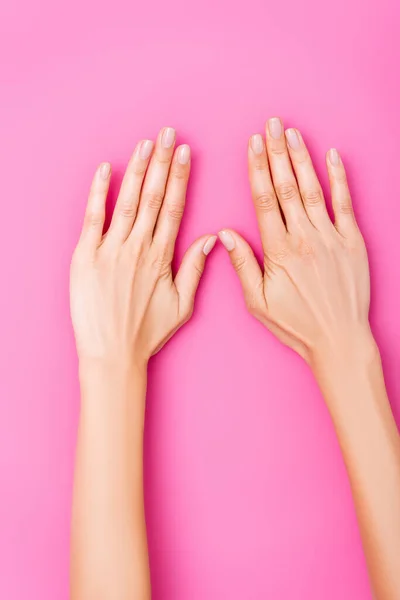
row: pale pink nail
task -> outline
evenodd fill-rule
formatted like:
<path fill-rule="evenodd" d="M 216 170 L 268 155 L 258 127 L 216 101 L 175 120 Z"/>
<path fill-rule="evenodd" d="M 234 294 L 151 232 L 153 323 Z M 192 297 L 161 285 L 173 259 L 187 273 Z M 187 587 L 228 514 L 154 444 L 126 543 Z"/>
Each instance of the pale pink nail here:
<path fill-rule="evenodd" d="M 161 142 L 163 147 L 167 149 L 171 147 L 173 144 L 175 140 L 175 131 L 172 127 L 168 127 L 164 129 L 162 136 Z"/>
<path fill-rule="evenodd" d="M 231 251 L 235 248 L 235 241 L 232 235 L 227 231 L 220 231 L 218 235 L 222 243 L 226 249 L 226 250 L 230 252 Z"/>
<path fill-rule="evenodd" d="M 251 140 L 251 144 L 253 151 L 256 155 L 258 155 L 262 154 L 264 146 L 262 137 L 260 134 L 256 134 L 252 136 Z"/>
<path fill-rule="evenodd" d="M 287 141 L 291 149 L 296 150 L 300 149 L 300 140 L 296 130 L 294 129 L 287 129 L 285 133 Z"/>
<path fill-rule="evenodd" d="M 142 160 L 147 160 L 150 156 L 152 152 L 154 144 L 153 141 L 149 140 L 144 140 L 141 144 L 140 146 L 139 155 Z"/>
<path fill-rule="evenodd" d="M 102 179 L 107 180 L 110 174 L 111 168 L 111 167 L 110 163 L 103 163 L 100 168 L 100 175 Z"/>
<path fill-rule="evenodd" d="M 217 238 L 218 237 L 214 235 L 209 238 L 208 239 L 205 244 L 203 248 L 203 252 L 206 256 L 211 252 L 215 245 Z"/>
<path fill-rule="evenodd" d="M 179 148 L 177 157 L 180 164 L 184 165 L 188 163 L 190 159 L 190 147 L 187 145 L 183 145 Z"/>
<path fill-rule="evenodd" d="M 338 151 L 335 149 L 331 149 L 329 152 L 329 159 L 332 165 L 335 166 L 339 166 L 340 162 L 340 157 Z"/>
<path fill-rule="evenodd" d="M 278 118 L 271 118 L 268 123 L 270 135 L 275 139 L 279 139 L 281 137 L 282 133 L 282 124 L 280 119 Z"/>

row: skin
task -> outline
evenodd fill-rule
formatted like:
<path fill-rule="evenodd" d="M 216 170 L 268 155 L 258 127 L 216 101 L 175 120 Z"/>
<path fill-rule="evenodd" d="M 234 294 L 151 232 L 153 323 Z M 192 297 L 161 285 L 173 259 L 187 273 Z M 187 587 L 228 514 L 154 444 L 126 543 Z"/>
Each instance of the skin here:
<path fill-rule="evenodd" d="M 398 600 L 400 596 L 400 440 L 386 392 L 379 352 L 370 329 L 368 318 L 370 293 L 369 271 L 365 246 L 355 218 L 343 163 L 336 150 L 329 150 L 327 161 L 335 223 L 330 220 L 321 188 L 300 132 L 292 129 L 285 132 L 281 119 L 273 118 L 267 124 L 265 141 L 259 134 L 252 137 L 248 146 L 249 178 L 264 251 L 264 265 L 261 269 L 248 243 L 235 231 L 225 230 L 219 234 L 240 280 L 248 310 L 280 340 L 298 353 L 310 366 L 319 385 L 333 421 L 348 472 L 371 581 L 376 598 L 380 600 Z"/>
<path fill-rule="evenodd" d="M 123 180 L 109 230 L 103 235 L 106 202 L 110 179 L 110 166 L 107 162 L 99 166 L 92 183 L 81 237 L 71 262 L 71 311 L 78 353 L 81 391 L 81 409 L 77 448 L 72 517 L 71 561 L 71 600 L 106 600 L 149 599 L 151 595 L 143 495 L 143 432 L 148 359 L 191 317 L 196 292 L 207 256 L 215 244 L 216 236 L 204 235 L 189 248 L 174 279 L 171 268 L 175 242 L 183 213 L 190 168 L 190 148 L 184 144 L 175 151 L 175 130 L 165 127 L 160 133 L 155 146 L 149 139 L 140 142 L 132 155 Z"/>
<path fill-rule="evenodd" d="M 108 232 L 103 236 L 105 206 L 110 176 L 109 163 L 101 164 L 93 180 L 83 230 L 71 265 L 71 310 L 78 352 L 81 389 L 81 411 L 77 450 L 72 523 L 71 560 L 71 600 L 145 600 L 151 597 L 143 497 L 143 428 L 148 360 L 192 314 L 195 293 L 209 252 L 215 244 L 216 236 L 203 236 L 190 247 L 174 280 L 170 268 L 183 210 L 191 159 L 187 145 L 174 152 L 175 133 L 167 128 L 161 131 L 154 150 L 151 141 L 141 141 L 130 160 Z M 300 354 L 312 369 L 332 417 L 349 476 L 372 585 L 377 600 L 398 600 L 400 587 L 400 441 L 386 392 L 379 353 L 369 325 L 369 270 L 364 242 L 355 220 L 343 164 L 336 150 L 329 151 L 327 161 L 335 223 L 329 219 L 322 191 L 300 133 L 296 129 L 285 132 L 280 118 L 268 121 L 265 141 L 259 133 L 250 139 L 248 149 L 249 178 L 264 250 L 264 265 L 261 269 L 249 245 L 238 233 L 226 229 L 219 234 L 241 282 L 248 310 L 284 343 Z"/>

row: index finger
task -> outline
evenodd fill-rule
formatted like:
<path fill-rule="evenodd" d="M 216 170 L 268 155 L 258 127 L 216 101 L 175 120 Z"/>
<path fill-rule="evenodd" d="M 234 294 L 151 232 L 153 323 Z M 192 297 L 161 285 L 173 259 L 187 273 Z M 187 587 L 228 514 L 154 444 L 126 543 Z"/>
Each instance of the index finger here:
<path fill-rule="evenodd" d="M 287 232 L 282 217 L 272 181 L 264 139 L 260 134 L 255 134 L 250 138 L 248 146 L 248 163 L 249 177 L 252 196 L 255 208 L 263 246 L 265 252 L 281 243 L 285 237 Z"/>

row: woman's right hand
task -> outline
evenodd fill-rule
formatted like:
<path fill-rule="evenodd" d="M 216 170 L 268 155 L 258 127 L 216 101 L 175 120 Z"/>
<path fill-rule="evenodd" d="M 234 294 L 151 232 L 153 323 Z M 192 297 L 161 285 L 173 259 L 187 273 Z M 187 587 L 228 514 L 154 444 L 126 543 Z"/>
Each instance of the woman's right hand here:
<path fill-rule="evenodd" d="M 355 219 L 344 167 L 338 152 L 333 149 L 328 152 L 327 162 L 335 220 L 334 225 L 328 215 L 321 187 L 313 167 L 311 159 L 300 133 L 294 129 L 284 131 L 281 119 L 273 118 L 267 123 L 266 143 L 260 134 L 251 137 L 248 148 L 249 177 L 264 250 L 264 270 L 262 271 L 248 243 L 238 234 L 231 230 L 220 231 L 220 238 L 230 255 L 231 260 L 241 282 L 248 310 L 263 323 L 283 342 L 295 350 L 313 367 L 334 353 L 354 350 L 355 341 L 362 350 L 375 348 L 368 321 L 370 294 L 369 269 L 365 245 Z"/>

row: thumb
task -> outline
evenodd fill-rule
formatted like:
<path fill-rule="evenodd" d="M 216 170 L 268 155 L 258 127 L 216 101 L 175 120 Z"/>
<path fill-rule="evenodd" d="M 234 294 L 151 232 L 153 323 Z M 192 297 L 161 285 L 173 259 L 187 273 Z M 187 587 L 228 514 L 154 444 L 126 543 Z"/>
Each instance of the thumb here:
<path fill-rule="evenodd" d="M 217 235 L 205 235 L 195 241 L 186 252 L 183 258 L 181 265 L 175 278 L 175 284 L 178 294 L 180 302 L 180 307 L 179 311 L 181 316 L 186 319 L 190 317 L 193 306 L 195 296 L 201 277 L 203 273 L 207 256 L 212 250 L 217 240 Z"/>
<path fill-rule="evenodd" d="M 258 313 L 265 308 L 265 300 L 263 288 L 263 274 L 256 258 L 249 244 L 237 233 L 231 230 L 221 230 L 218 235 L 224 247 L 229 253 L 230 259 L 241 283 L 247 307 L 252 314 Z"/>

